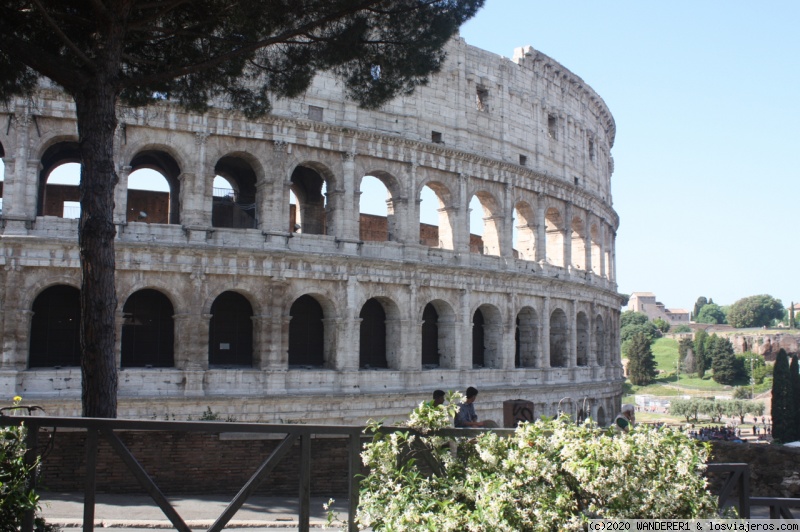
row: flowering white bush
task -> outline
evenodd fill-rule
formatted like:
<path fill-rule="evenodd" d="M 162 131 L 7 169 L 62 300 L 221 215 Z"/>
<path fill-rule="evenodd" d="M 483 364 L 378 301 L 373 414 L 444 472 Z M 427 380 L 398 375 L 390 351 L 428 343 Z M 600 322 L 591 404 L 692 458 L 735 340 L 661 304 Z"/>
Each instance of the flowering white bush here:
<path fill-rule="evenodd" d="M 523 424 L 508 438 L 489 431 L 475 438 L 458 438 L 457 457 L 451 451 L 453 438 L 427 434 L 430 430 L 450 426 L 457 406 L 434 407 L 427 402 L 413 411 L 407 425 L 415 430 L 384 433 L 377 424 L 373 425 L 374 439 L 365 448 L 361 458 L 371 472 L 362 481 L 357 521 L 361 527 L 371 527 L 375 530 L 496 531 L 535 531 L 582 530 L 584 523 L 593 518 L 668 519 L 709 518 L 716 515 L 716 501 L 702 475 L 710 448 L 673 429 L 638 426 L 628 432 L 598 428 L 594 423 L 575 424 L 566 416 Z M 434 475 L 423 459 L 423 446 L 441 462 L 444 471 Z"/>

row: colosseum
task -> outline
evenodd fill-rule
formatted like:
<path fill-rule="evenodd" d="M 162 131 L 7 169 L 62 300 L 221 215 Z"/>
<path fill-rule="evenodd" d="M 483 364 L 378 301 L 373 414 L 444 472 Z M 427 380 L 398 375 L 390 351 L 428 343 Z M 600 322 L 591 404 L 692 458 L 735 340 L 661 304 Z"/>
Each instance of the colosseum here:
<path fill-rule="evenodd" d="M 120 179 L 115 196 L 119 417 L 185 419 L 210 411 L 223 417 L 266 422 L 361 423 L 370 418 L 398 419 L 437 389 L 480 388 L 478 411 L 483 418 L 502 419 L 505 400 L 530 400 L 536 417 L 562 411 L 607 422 L 619 407 L 623 382 L 618 339 L 620 299 L 615 280 L 615 236 L 619 221 L 610 197 L 615 123 L 604 101 L 579 77 L 532 47 L 518 48 L 510 60 L 455 40 L 448 45 L 448 60 L 429 84 L 376 110 L 364 110 L 347 100 L 335 78 L 320 74 L 302 98 L 275 101 L 270 115 L 253 121 L 218 101 L 206 114 L 192 114 L 167 101 L 143 109 L 120 108 L 115 154 Z M 0 155 L 3 161 L 0 320 L 3 350 L 0 362 L 0 398 L 18 395 L 56 415 L 80 415 L 78 221 L 74 213 L 78 185 L 49 179 L 56 168 L 79 161 L 74 104 L 58 87 L 43 83 L 34 98 L 14 100 L 0 110 Z M 134 176 L 146 169 L 164 182 L 163 190 L 134 186 Z M 369 179 L 386 194 L 377 200 L 361 194 Z M 480 232 L 470 220 L 476 205 L 482 215 Z M 384 208 L 383 216 L 364 212 L 370 202 Z M 426 208 L 435 220 L 421 218 Z"/>

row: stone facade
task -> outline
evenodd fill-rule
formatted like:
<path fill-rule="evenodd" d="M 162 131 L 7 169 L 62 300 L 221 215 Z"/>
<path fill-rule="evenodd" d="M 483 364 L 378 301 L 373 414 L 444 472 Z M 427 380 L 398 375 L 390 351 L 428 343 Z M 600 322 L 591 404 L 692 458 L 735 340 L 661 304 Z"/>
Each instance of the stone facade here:
<path fill-rule="evenodd" d="M 651 293 L 641 292 L 635 292 L 630 295 L 628 305 L 628 310 L 646 314 L 651 321 L 660 318 L 672 325 L 690 324 L 690 313 L 683 309 L 667 309 L 662 303 L 657 301 L 655 295 Z"/>
<path fill-rule="evenodd" d="M 251 121 L 219 101 L 204 115 L 185 112 L 168 101 L 143 109 L 120 108 L 116 150 L 119 178 L 115 202 L 120 417 L 195 416 L 209 408 L 241 420 L 361 423 L 369 418 L 400 418 L 435 389 L 480 388 L 479 412 L 501 420 L 503 400 L 520 398 L 534 402 L 535 416 L 565 411 L 609 421 L 619 406 L 623 382 L 618 339 L 620 298 L 615 280 L 615 236 L 619 222 L 610 198 L 615 123 L 602 99 L 579 78 L 550 58 L 530 48 L 518 49 L 511 61 L 455 40 L 448 47 L 448 61 L 429 84 L 376 110 L 362 110 L 346 99 L 335 79 L 320 74 L 303 98 L 275 101 L 271 115 Z M 55 415 L 80 413 L 80 373 L 67 340 L 54 347 L 47 340 L 69 337 L 74 306 L 67 302 L 80 284 L 77 221 L 52 215 L 47 177 L 56 166 L 78 160 L 74 104 L 57 88 L 44 84 L 33 100 L 19 99 L 0 109 L 0 150 L 5 166 L 0 254 L 0 397 L 20 395 Z M 389 191 L 386 241 L 362 239 L 358 204 L 362 177 L 376 176 Z M 128 190 L 128 176 L 140 167 L 158 170 L 171 186 L 168 198 L 140 197 Z M 438 243 L 420 225 L 420 193 L 427 185 L 439 198 Z M 477 196 L 484 210 L 483 250 L 471 248 L 468 205 Z M 227 206 L 212 186 L 216 175 L 231 182 L 237 207 Z M 366 323 L 380 331 L 374 354 L 364 350 Z M 290 225 L 290 191 L 297 199 L 296 223 Z"/>

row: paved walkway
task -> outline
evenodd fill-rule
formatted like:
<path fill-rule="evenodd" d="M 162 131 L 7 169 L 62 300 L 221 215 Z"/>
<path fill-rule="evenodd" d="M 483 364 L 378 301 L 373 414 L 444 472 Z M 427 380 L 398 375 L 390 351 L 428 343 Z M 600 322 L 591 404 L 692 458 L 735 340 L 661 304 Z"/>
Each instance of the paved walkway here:
<path fill-rule="evenodd" d="M 95 528 L 119 527 L 129 529 L 174 529 L 173 525 L 150 497 L 146 495 L 120 495 L 98 494 L 95 507 Z M 268 529 L 297 530 L 299 501 L 295 498 L 253 496 L 240 508 L 226 528 Z M 233 496 L 209 495 L 168 497 L 169 501 L 189 527 L 193 529 L 208 529 L 223 512 Z M 66 528 L 83 527 L 83 493 L 41 492 L 42 514 L 47 522 Z M 310 526 L 317 530 L 338 530 L 338 528 L 325 528 L 327 513 L 323 506 L 329 498 L 311 498 L 310 509 Z M 347 499 L 335 500 L 333 510 L 343 522 L 347 520 Z"/>

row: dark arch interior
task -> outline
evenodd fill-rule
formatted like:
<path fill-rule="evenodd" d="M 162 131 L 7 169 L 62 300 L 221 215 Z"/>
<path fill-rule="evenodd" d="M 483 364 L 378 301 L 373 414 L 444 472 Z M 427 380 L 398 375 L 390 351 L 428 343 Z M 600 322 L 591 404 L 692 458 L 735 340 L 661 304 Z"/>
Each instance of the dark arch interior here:
<path fill-rule="evenodd" d="M 308 295 L 303 295 L 292 304 L 290 311 L 291 320 L 289 326 L 289 350 L 288 355 L 290 367 L 322 367 L 324 363 L 324 325 L 323 321 L 324 315 L 322 307 L 316 299 Z"/>
<path fill-rule="evenodd" d="M 440 359 L 438 345 L 438 314 L 433 304 L 428 303 L 423 312 L 422 339 L 422 359 L 421 361 L 423 368 L 430 368 L 439 367 L 440 363 Z"/>
<path fill-rule="evenodd" d="M 174 349 L 173 306 L 167 297 L 159 291 L 151 289 L 143 289 L 131 295 L 126 302 L 123 308 L 123 320 L 121 343 L 121 367 L 174 367 Z"/>
<path fill-rule="evenodd" d="M 256 175 L 249 163 L 238 157 L 226 156 L 219 160 L 215 167 L 215 173 L 227 179 L 234 188 L 232 195 L 224 195 L 220 196 L 214 195 L 212 209 L 212 226 L 217 227 L 242 228 L 253 228 L 257 227 L 256 212 Z"/>
<path fill-rule="evenodd" d="M 322 188 L 324 181 L 323 177 L 316 171 L 308 167 L 298 166 L 293 172 L 291 178 L 291 189 L 297 199 L 296 211 L 290 214 L 290 232 L 299 232 L 309 234 L 326 234 L 325 198 L 322 193 Z"/>
<path fill-rule="evenodd" d="M 485 367 L 485 335 L 484 326 L 485 322 L 483 314 L 480 309 L 477 309 L 473 316 L 472 339 L 472 360 L 473 368 L 481 368 Z"/>
<path fill-rule="evenodd" d="M 80 289 L 65 285 L 56 285 L 48 288 L 38 295 L 32 306 L 32 314 L 29 359 L 29 367 L 33 368 L 37 367 L 80 366 Z"/>
<path fill-rule="evenodd" d="M 252 366 L 253 360 L 253 324 L 252 319 L 253 313 L 251 304 L 245 297 L 238 293 L 231 291 L 226 291 L 219 295 L 212 304 L 209 334 L 209 365 L 221 367 L 234 366 Z"/>
<path fill-rule="evenodd" d="M 377 368 L 388 368 L 386 353 L 386 313 L 381 303 L 373 298 L 367 301 L 362 308 L 359 317 L 361 318 L 360 331 L 359 365 L 362 369 Z"/>

